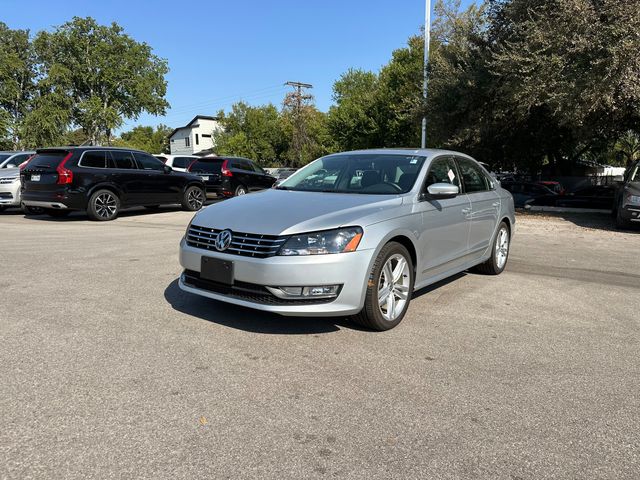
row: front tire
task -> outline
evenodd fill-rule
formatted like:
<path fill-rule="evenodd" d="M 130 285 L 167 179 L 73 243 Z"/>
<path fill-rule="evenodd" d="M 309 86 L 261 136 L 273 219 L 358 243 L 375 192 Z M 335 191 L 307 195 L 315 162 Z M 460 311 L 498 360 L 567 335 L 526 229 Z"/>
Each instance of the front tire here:
<path fill-rule="evenodd" d="M 115 219 L 119 213 L 120 205 L 119 197 L 113 192 L 109 190 L 98 190 L 91 195 L 88 206 L 87 213 L 90 219 L 97 221 L 109 221 Z"/>
<path fill-rule="evenodd" d="M 353 321 L 368 328 L 379 331 L 385 331 L 395 327 L 401 322 L 407 312 L 413 290 L 415 278 L 414 268 L 411 256 L 406 248 L 401 243 L 391 242 L 383 247 L 375 261 L 368 281 L 364 307 L 362 311 L 352 317 Z"/>
<path fill-rule="evenodd" d="M 206 195 L 203 189 L 197 186 L 189 186 L 185 191 L 182 202 L 182 206 L 184 210 L 191 211 L 195 211 L 199 210 L 203 207 L 206 197 Z"/>
<path fill-rule="evenodd" d="M 497 233 L 492 244 L 492 252 L 489 259 L 476 267 L 476 270 L 481 273 L 489 275 L 497 275 L 504 271 L 508 259 L 510 244 L 510 230 L 508 225 L 504 221 L 499 224 Z"/>

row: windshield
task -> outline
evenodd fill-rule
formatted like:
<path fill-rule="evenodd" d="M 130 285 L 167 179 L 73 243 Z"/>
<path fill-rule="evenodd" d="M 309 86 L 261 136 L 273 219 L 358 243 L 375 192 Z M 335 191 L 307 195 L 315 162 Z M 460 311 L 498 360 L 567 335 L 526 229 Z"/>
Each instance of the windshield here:
<path fill-rule="evenodd" d="M 190 172 L 205 173 L 220 173 L 223 160 L 210 160 L 206 161 L 198 160 L 193 163 L 189 169 Z"/>
<path fill-rule="evenodd" d="M 284 181 L 276 188 L 286 190 L 343 193 L 372 194 L 398 194 L 408 192 L 413 186 L 426 157 L 412 155 L 390 154 L 337 154 L 318 159 L 294 174 Z"/>
<path fill-rule="evenodd" d="M 9 162 L 5 162 L 8 158 L 12 156 L 12 154 L 0 154 L 0 168 L 4 168 L 5 166 L 4 164 Z"/>

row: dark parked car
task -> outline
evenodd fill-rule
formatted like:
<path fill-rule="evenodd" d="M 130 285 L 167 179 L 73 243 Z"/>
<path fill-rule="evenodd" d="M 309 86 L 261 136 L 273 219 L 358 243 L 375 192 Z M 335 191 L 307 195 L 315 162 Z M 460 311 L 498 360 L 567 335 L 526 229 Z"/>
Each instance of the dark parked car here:
<path fill-rule="evenodd" d="M 201 208 L 205 200 L 204 185 L 199 177 L 186 173 L 175 172 L 147 153 L 125 149 L 106 147 L 62 147 L 37 150 L 36 154 L 22 170 L 21 175 L 23 188 L 22 201 L 26 207 L 42 207 L 50 216 L 64 216 L 74 210 L 86 210 L 91 220 L 113 220 L 122 208 L 140 206 L 153 208 L 163 204 L 181 204 L 185 210 L 195 211 Z"/>
<path fill-rule="evenodd" d="M 533 183 L 519 182 L 502 182 L 500 186 L 511 193 L 514 199 L 514 205 L 518 208 L 524 208 L 525 204 L 546 205 L 555 205 L 555 202 L 558 195 L 553 191 L 547 187 Z"/>
<path fill-rule="evenodd" d="M 570 193 L 557 197 L 556 206 L 561 207 L 600 209 L 611 210 L 613 206 L 615 190 L 613 186 L 595 185 L 582 188 Z"/>
<path fill-rule="evenodd" d="M 271 188 L 276 179 L 252 161 L 241 157 L 203 157 L 193 162 L 186 171 L 199 175 L 202 179 L 206 186 L 207 196 L 222 196 L 226 197 L 237 196 L 252 192 Z"/>
<path fill-rule="evenodd" d="M 623 180 L 618 187 L 616 191 L 613 213 L 616 219 L 616 225 L 620 228 L 628 227 L 633 223 L 640 225 L 640 160 L 626 170 Z"/>

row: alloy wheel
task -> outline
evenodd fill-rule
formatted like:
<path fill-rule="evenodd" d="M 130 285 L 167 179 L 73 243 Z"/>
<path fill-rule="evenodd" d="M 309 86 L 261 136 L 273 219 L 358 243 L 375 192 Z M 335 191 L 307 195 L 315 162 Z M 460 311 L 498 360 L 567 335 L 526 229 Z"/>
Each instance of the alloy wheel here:
<path fill-rule="evenodd" d="M 190 208 L 194 210 L 198 210 L 203 207 L 204 201 L 204 195 L 202 191 L 198 188 L 191 188 L 187 195 L 187 202 Z"/>
<path fill-rule="evenodd" d="M 100 217 L 106 219 L 110 218 L 114 216 L 117 210 L 117 203 L 116 199 L 112 194 L 104 192 L 97 196 L 94 202 L 96 214 Z"/>
<path fill-rule="evenodd" d="M 505 266 L 507 259 L 508 255 L 509 243 L 509 234 L 507 229 L 504 227 L 500 229 L 497 237 L 495 247 L 495 259 L 497 267 L 501 269 Z"/>
<path fill-rule="evenodd" d="M 395 254 L 387 259 L 381 271 L 378 286 L 378 304 L 380 312 L 385 320 L 389 321 L 393 321 L 402 314 L 408 301 L 409 295 L 410 277 L 409 264 L 405 258 L 399 254 Z"/>

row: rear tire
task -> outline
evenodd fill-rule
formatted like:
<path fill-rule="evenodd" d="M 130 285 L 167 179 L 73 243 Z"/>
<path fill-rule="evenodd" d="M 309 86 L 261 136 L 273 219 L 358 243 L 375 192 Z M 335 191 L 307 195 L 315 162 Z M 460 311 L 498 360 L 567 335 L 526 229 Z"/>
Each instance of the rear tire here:
<path fill-rule="evenodd" d="M 489 259 L 483 263 L 475 267 L 475 270 L 482 274 L 493 275 L 498 275 L 505 269 L 508 259 L 510 244 L 510 230 L 507 224 L 503 221 L 499 225 L 497 233 L 492 243 L 491 249 L 491 255 Z"/>
<path fill-rule="evenodd" d="M 240 185 L 236 188 L 235 192 L 235 196 L 239 196 L 244 195 L 247 193 L 246 187 L 242 186 L 244 185 Z"/>
<path fill-rule="evenodd" d="M 49 209 L 45 209 L 44 213 L 45 213 L 49 216 L 55 218 L 62 218 L 68 216 L 71 212 L 68 210 Z"/>
<path fill-rule="evenodd" d="M 395 327 L 402 321 L 408 309 L 414 285 L 415 275 L 412 259 L 407 249 L 401 243 L 391 242 L 383 247 L 375 261 L 370 275 L 368 279 L 364 308 L 357 314 L 351 317 L 354 322 L 376 331 L 385 331 Z"/>
<path fill-rule="evenodd" d="M 182 201 L 182 209 L 189 211 L 196 211 L 200 210 L 203 206 L 206 199 L 206 194 L 204 190 L 198 186 L 192 185 L 185 190 Z"/>
<path fill-rule="evenodd" d="M 87 210 L 87 213 L 90 219 L 96 221 L 109 221 L 115 219 L 119 213 L 120 205 L 120 201 L 117 195 L 113 192 L 109 190 L 104 189 L 94 192 L 90 197 Z"/>

